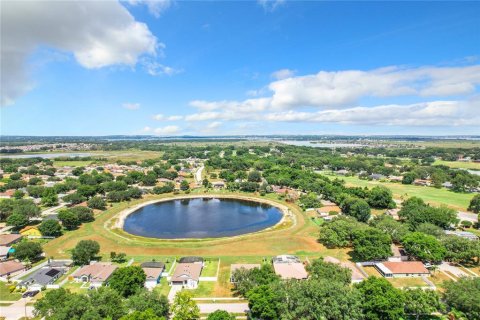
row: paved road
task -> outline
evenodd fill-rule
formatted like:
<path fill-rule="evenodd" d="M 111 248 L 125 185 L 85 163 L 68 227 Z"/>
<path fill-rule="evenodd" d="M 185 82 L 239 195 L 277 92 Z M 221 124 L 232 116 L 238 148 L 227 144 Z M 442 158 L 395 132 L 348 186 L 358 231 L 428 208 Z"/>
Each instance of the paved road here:
<path fill-rule="evenodd" d="M 182 286 L 180 285 L 172 285 L 168 295 L 168 299 L 171 303 L 173 302 L 176 295 L 176 294 L 182 290 Z"/>
<path fill-rule="evenodd" d="M 212 313 L 217 310 L 224 310 L 230 313 L 243 313 L 248 311 L 249 310 L 248 305 L 248 303 L 201 303 L 197 304 L 200 309 L 201 314 L 205 314 Z"/>
<path fill-rule="evenodd" d="M 202 178 L 202 173 L 204 169 L 204 165 L 202 163 L 202 166 L 196 171 L 195 176 L 195 180 L 197 184 L 201 184 L 203 179 Z"/>
<path fill-rule="evenodd" d="M 479 222 L 478 221 L 478 215 L 473 213 L 468 212 L 458 211 L 457 216 L 461 221 L 469 221 L 473 223 Z"/>
<path fill-rule="evenodd" d="M 461 277 L 467 277 L 470 275 L 465 272 L 457 267 L 456 267 L 452 265 L 447 262 L 441 262 L 443 263 L 439 266 L 439 270 L 443 271 L 447 271 L 454 275 L 455 276 L 460 278 Z"/>
<path fill-rule="evenodd" d="M 32 299 L 30 298 L 22 298 L 11 305 L 9 306 L 4 306 L 0 307 L 0 317 L 4 317 L 7 320 L 17 320 L 27 315 L 27 317 L 33 317 L 33 307 L 31 306 L 26 306 L 26 302 L 27 303 Z"/>

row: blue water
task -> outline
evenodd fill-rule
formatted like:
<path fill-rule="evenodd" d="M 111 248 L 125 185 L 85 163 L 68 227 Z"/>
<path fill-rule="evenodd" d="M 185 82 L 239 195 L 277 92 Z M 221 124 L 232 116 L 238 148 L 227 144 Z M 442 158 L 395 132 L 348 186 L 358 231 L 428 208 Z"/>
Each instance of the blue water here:
<path fill-rule="evenodd" d="M 272 206 L 251 201 L 232 199 L 202 198 L 175 200 L 147 205 L 129 215 L 124 222 L 124 230 L 131 234 L 147 237 L 167 239 L 184 238 L 212 238 L 233 236 L 258 231 L 274 225 L 282 219 L 282 212 L 277 208 Z"/>

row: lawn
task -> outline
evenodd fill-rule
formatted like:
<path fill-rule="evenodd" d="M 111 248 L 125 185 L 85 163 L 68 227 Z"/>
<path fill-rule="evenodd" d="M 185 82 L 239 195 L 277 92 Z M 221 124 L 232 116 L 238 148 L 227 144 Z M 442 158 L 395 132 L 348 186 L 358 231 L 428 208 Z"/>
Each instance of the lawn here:
<path fill-rule="evenodd" d="M 21 295 L 21 293 L 10 293 L 9 286 L 13 284 L 3 283 L 5 282 L 0 282 L 0 301 L 15 301 L 20 299 Z"/>
<path fill-rule="evenodd" d="M 214 277 L 217 275 L 217 271 L 219 262 L 216 258 L 212 260 L 209 259 L 205 261 L 205 265 L 203 269 L 202 270 L 201 276 L 204 277 Z"/>
<path fill-rule="evenodd" d="M 195 298 L 210 297 L 214 297 L 213 293 L 216 283 L 214 282 L 209 282 L 201 281 L 199 284 L 197 289 L 189 290 Z"/>
<path fill-rule="evenodd" d="M 170 290 L 171 287 L 170 287 L 166 278 L 167 277 L 162 277 L 159 284 L 154 288 L 154 290 L 162 295 L 168 296 L 168 294 Z"/>
<path fill-rule="evenodd" d="M 54 161 L 53 166 L 58 168 L 59 167 L 69 166 L 70 167 L 82 167 L 90 165 L 93 162 L 91 161 L 84 161 L 81 160 L 77 161 Z"/>
<path fill-rule="evenodd" d="M 480 170 L 480 163 L 470 162 L 450 161 L 437 160 L 432 164 L 435 165 L 443 165 L 447 166 L 451 168 L 466 169 Z"/>
<path fill-rule="evenodd" d="M 389 188 L 393 193 L 395 199 L 403 199 L 414 196 L 424 199 L 425 201 L 434 205 L 446 205 L 454 209 L 459 210 L 466 211 L 470 201 L 474 194 L 470 193 L 456 193 L 444 188 L 439 189 L 432 187 L 426 187 L 411 185 L 406 185 L 399 183 L 384 182 L 364 180 L 357 177 L 348 177 L 337 177 L 346 181 L 347 186 L 367 187 L 371 188 L 378 185 L 383 185 Z"/>

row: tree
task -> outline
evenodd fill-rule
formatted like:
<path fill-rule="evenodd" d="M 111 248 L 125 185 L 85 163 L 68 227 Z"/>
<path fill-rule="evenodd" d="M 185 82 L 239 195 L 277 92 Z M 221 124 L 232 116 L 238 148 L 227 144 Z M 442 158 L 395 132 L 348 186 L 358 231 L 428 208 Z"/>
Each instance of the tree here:
<path fill-rule="evenodd" d="M 58 214 L 58 218 L 61 222 L 64 228 L 68 230 L 73 230 L 77 228 L 81 225 L 81 221 L 79 219 L 77 215 L 70 210 L 66 209 L 62 209 Z"/>
<path fill-rule="evenodd" d="M 15 190 L 13 194 L 13 198 L 18 199 L 20 199 L 24 197 L 25 195 L 25 193 L 21 190 Z"/>
<path fill-rule="evenodd" d="M 307 270 L 312 278 L 321 279 L 329 279 L 329 281 L 336 281 L 346 285 L 350 284 L 351 280 L 351 275 L 352 273 L 350 269 L 342 267 L 340 265 L 324 261 L 323 258 L 319 258 L 312 261 L 312 263 L 307 266 Z"/>
<path fill-rule="evenodd" d="M 449 208 L 444 206 L 438 208 L 432 207 L 424 202 L 421 198 L 412 197 L 402 203 L 402 207 L 398 214 L 401 219 L 410 225 L 411 229 L 415 229 L 419 224 L 427 222 L 445 229 L 449 227 L 457 221 L 457 216 L 455 210 Z"/>
<path fill-rule="evenodd" d="M 88 313 L 92 313 L 90 302 L 86 295 L 73 294 L 68 290 L 61 288 L 59 289 L 46 291 L 45 296 L 34 303 L 34 315 L 40 318 L 54 319 L 59 320 L 84 319 L 83 317 Z M 97 319 L 101 318 L 97 313 Z M 91 318 L 85 318 L 88 319 L 95 319 L 95 317 Z"/>
<path fill-rule="evenodd" d="M 476 258 L 477 260 L 476 264 L 480 264 L 480 241 L 471 241 L 471 240 L 452 235 L 450 236 L 444 237 L 441 241 L 446 250 L 445 260 L 460 263 L 474 263 Z"/>
<path fill-rule="evenodd" d="M 150 309 L 148 309 L 144 311 L 135 311 L 127 315 L 123 316 L 120 320 L 164 320 L 167 318 L 158 316 Z"/>
<path fill-rule="evenodd" d="M 319 208 L 321 205 L 321 203 L 316 193 L 312 192 L 311 192 L 306 195 L 302 195 L 299 200 L 301 205 L 304 209 L 311 208 Z"/>
<path fill-rule="evenodd" d="M 380 260 L 385 259 L 392 255 L 391 246 L 391 239 L 389 235 L 384 233 L 380 230 L 373 228 L 367 228 L 369 229 L 360 230 L 355 232 L 353 241 L 354 253 L 355 258 L 360 261 L 365 261 Z"/>
<path fill-rule="evenodd" d="M 445 234 L 443 229 L 431 223 L 425 222 L 426 223 L 422 223 L 416 227 L 416 231 L 419 232 L 434 236 L 434 237 L 439 238 L 443 236 Z"/>
<path fill-rule="evenodd" d="M 100 319 L 119 319 L 126 314 L 126 309 L 121 297 L 118 292 L 108 287 L 102 287 L 95 290 L 90 290 L 88 293 L 89 300 L 92 307 L 95 311 L 95 314 L 98 314 Z"/>
<path fill-rule="evenodd" d="M 69 209 L 69 211 L 70 211 L 77 216 L 78 220 L 82 223 L 83 222 L 91 222 L 95 220 L 93 213 L 93 210 L 87 207 L 80 206 L 76 206 Z"/>
<path fill-rule="evenodd" d="M 196 320 L 200 318 L 200 310 L 194 300 L 192 300 L 192 296 L 190 292 L 186 291 L 181 291 L 176 294 L 172 306 L 173 320 Z"/>
<path fill-rule="evenodd" d="M 451 281 L 444 282 L 445 291 L 444 294 L 444 299 L 448 307 L 463 312 L 467 319 L 480 319 L 480 278 L 473 278 L 462 277 L 457 282 Z"/>
<path fill-rule="evenodd" d="M 63 197 L 62 200 L 73 205 L 82 203 L 82 202 L 86 200 L 86 198 L 78 193 L 76 192 L 71 194 L 70 194 Z"/>
<path fill-rule="evenodd" d="M 14 213 L 7 218 L 7 225 L 13 226 L 15 228 L 14 229 L 18 230 L 23 228 L 28 225 L 29 221 L 28 217 L 25 215 L 17 213 Z"/>
<path fill-rule="evenodd" d="M 93 209 L 104 210 L 106 209 L 106 202 L 101 197 L 97 196 L 95 196 L 88 200 L 87 204 L 89 208 Z"/>
<path fill-rule="evenodd" d="M 183 180 L 180 185 L 180 189 L 184 191 L 188 190 L 189 188 L 189 184 L 187 180 Z"/>
<path fill-rule="evenodd" d="M 212 185 L 208 179 L 206 178 L 204 179 L 203 179 L 202 183 L 203 187 L 207 188 L 207 189 L 212 187 Z"/>
<path fill-rule="evenodd" d="M 404 247 L 407 252 L 408 253 L 419 260 L 431 262 L 438 262 L 442 261 L 446 254 L 446 250 L 444 246 L 433 236 L 418 232 L 413 232 L 404 237 L 402 241 Z"/>
<path fill-rule="evenodd" d="M 358 291 L 353 289 L 349 286 L 337 281 L 329 281 L 329 279 L 312 279 L 305 281 L 296 281 L 294 280 L 283 282 L 279 285 L 279 288 L 275 287 L 273 289 L 280 298 L 277 304 L 273 303 L 271 307 L 276 307 L 279 318 L 286 320 L 292 320 L 303 319 L 307 320 L 322 319 L 328 320 L 347 319 L 362 319 L 361 297 Z"/>
<path fill-rule="evenodd" d="M 327 247 L 329 248 L 342 247 L 346 247 L 350 246 L 353 240 L 353 236 L 356 230 L 359 230 L 367 227 L 367 225 L 358 222 L 355 218 L 347 216 L 340 216 L 335 218 L 331 221 L 323 225 L 320 231 L 319 241 Z"/>
<path fill-rule="evenodd" d="M 384 214 L 383 215 L 377 216 L 373 219 L 369 221 L 370 225 L 378 229 L 387 234 L 391 237 L 394 242 L 399 243 L 402 238 L 409 232 L 408 226 L 400 222 L 395 220 L 392 216 Z"/>
<path fill-rule="evenodd" d="M 422 316 L 427 316 L 435 312 L 443 311 L 443 305 L 437 292 L 430 290 L 425 290 L 419 288 L 415 289 L 408 289 L 404 291 L 405 301 L 405 313 L 408 315 L 412 315 L 418 320 Z"/>
<path fill-rule="evenodd" d="M 395 205 L 396 206 L 392 196 L 392 191 L 386 187 L 382 186 L 374 186 L 370 191 L 370 193 L 368 197 L 368 204 L 374 208 L 390 208 L 388 209 L 395 208 Z"/>
<path fill-rule="evenodd" d="M 405 299 L 402 291 L 393 287 L 393 285 L 385 279 L 371 276 L 355 286 L 365 298 L 362 302 L 362 307 L 365 319 L 370 320 L 397 320 L 403 318 L 404 314 L 404 305 Z"/>
<path fill-rule="evenodd" d="M 349 196 L 341 202 L 340 207 L 343 213 L 347 215 L 351 216 L 355 218 L 361 222 L 367 222 L 370 218 L 371 210 L 369 204 L 365 200 L 354 197 Z"/>
<path fill-rule="evenodd" d="M 248 175 L 248 181 L 253 182 L 261 182 L 262 178 L 262 176 L 260 172 L 255 170 L 256 171 L 251 171 Z"/>
<path fill-rule="evenodd" d="M 158 293 L 158 291 L 154 291 L 140 290 L 135 294 L 129 297 L 127 301 L 127 305 L 131 310 L 135 310 L 138 312 L 145 312 L 149 310 L 157 317 L 162 317 L 169 318 L 169 303 L 167 297 Z"/>
<path fill-rule="evenodd" d="M 118 292 L 124 297 L 128 297 L 136 293 L 142 289 L 144 285 L 146 278 L 146 274 L 140 266 L 128 266 L 116 269 L 112 274 L 108 282 L 110 287 Z"/>
<path fill-rule="evenodd" d="M 58 221 L 50 219 L 51 220 L 46 220 L 42 221 L 42 222 L 38 228 L 40 232 L 41 232 L 43 236 L 56 237 L 61 236 L 62 234 L 62 228 Z"/>
<path fill-rule="evenodd" d="M 231 314 L 224 310 L 217 310 L 207 316 L 207 320 L 234 320 L 236 319 L 235 315 Z"/>
<path fill-rule="evenodd" d="M 473 212 L 476 213 L 480 213 L 480 194 L 476 194 L 471 200 L 469 205 L 468 210 Z"/>
<path fill-rule="evenodd" d="M 58 197 L 56 193 L 54 188 L 45 188 L 43 192 L 41 197 L 41 201 L 42 205 L 49 207 L 55 206 L 58 205 Z"/>
<path fill-rule="evenodd" d="M 403 177 L 402 180 L 402 184 L 412 184 L 416 178 L 416 177 L 415 173 L 411 172 L 407 172 Z"/>
<path fill-rule="evenodd" d="M 283 302 L 280 295 L 278 291 L 272 288 L 272 286 L 266 285 L 261 285 L 253 288 L 247 293 L 246 298 L 247 296 L 250 311 L 253 318 L 258 318 L 264 320 L 275 320 L 280 318 L 279 307 Z"/>
<path fill-rule="evenodd" d="M 249 291 L 255 287 L 262 285 L 267 285 L 279 281 L 279 277 L 275 273 L 271 264 L 264 264 L 259 268 L 248 269 L 241 268 L 234 271 L 232 277 L 234 280 L 234 290 L 236 294 L 245 297 Z"/>
<path fill-rule="evenodd" d="M 84 265 L 89 264 L 92 259 L 97 256 L 100 250 L 100 246 L 97 241 L 91 240 L 80 240 L 72 251 L 72 259 L 75 265 Z"/>
<path fill-rule="evenodd" d="M 26 241 L 22 242 L 21 242 L 14 246 L 15 251 L 14 254 L 15 258 L 22 261 L 27 260 L 34 261 L 38 260 L 39 257 L 43 252 L 41 245 L 37 242 Z"/>

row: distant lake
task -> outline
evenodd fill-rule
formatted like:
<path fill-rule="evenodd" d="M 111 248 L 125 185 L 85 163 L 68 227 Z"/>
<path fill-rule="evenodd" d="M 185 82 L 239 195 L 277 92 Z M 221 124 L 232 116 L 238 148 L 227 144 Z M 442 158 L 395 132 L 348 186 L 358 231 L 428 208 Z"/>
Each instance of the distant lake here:
<path fill-rule="evenodd" d="M 140 236 L 165 239 L 194 238 L 212 238 L 234 236 L 258 231 L 272 226 L 278 223 L 282 217 L 281 209 L 266 204 L 236 199 L 216 198 L 195 198 L 167 201 L 147 205 L 127 216 L 124 223 L 124 230 L 129 233 Z"/>
<path fill-rule="evenodd" d="M 352 148 L 365 147 L 367 146 L 362 144 L 348 143 L 324 143 L 319 141 L 293 140 L 278 140 L 278 142 L 291 145 L 300 146 L 304 146 L 322 148 Z"/>
<path fill-rule="evenodd" d="M 0 158 L 35 158 L 37 157 L 50 159 L 62 157 L 88 157 L 94 155 L 91 153 L 41 153 L 31 154 L 33 153 L 26 154 L 20 153 L 18 154 L 2 154 L 1 153 Z"/>

